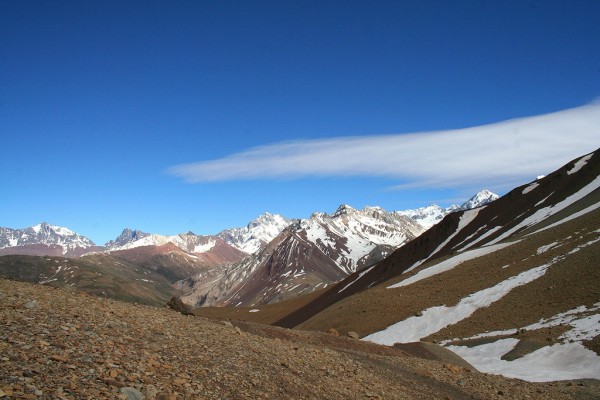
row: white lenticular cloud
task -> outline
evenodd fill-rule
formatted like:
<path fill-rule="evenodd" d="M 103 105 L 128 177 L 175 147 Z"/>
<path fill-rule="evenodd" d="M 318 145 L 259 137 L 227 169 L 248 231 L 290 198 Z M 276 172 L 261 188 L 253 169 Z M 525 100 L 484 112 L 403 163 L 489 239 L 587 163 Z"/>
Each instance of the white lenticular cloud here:
<path fill-rule="evenodd" d="M 223 158 L 173 166 L 167 172 L 193 183 L 237 180 L 348 176 L 366 177 L 370 176 L 397 179 L 402 183 L 399 187 L 427 186 L 432 187 L 449 187 L 466 183 L 491 182 L 503 183 L 528 181 L 541 173 L 550 172 L 576 157 L 594 150 L 600 143 L 600 103 L 594 103 L 585 106 L 540 116 L 517 119 L 478 127 L 454 130 L 405 134 L 333 138 L 329 139 L 283 142 L 253 148 Z"/>

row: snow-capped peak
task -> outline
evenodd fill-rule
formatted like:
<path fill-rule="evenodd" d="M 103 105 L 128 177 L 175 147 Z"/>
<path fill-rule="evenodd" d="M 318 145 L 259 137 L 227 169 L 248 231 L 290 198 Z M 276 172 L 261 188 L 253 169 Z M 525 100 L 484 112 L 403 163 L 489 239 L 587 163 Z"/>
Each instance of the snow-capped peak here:
<path fill-rule="evenodd" d="M 466 202 L 461 205 L 460 208 L 461 210 L 465 210 L 479 207 L 487 204 L 499 198 L 499 196 L 493 193 L 486 189 L 484 189 L 472 197 Z"/>
<path fill-rule="evenodd" d="M 292 221 L 278 214 L 273 214 L 266 212 L 261 215 L 249 223 L 246 227 L 227 229 L 221 232 L 217 235 L 227 243 L 236 248 L 247 253 L 251 254 L 259 250 L 272 240 L 284 229 L 291 224 Z"/>
<path fill-rule="evenodd" d="M 67 228 L 42 222 L 36 225 L 23 229 L 0 228 L 0 248 L 2 248 L 40 244 L 45 245 L 57 245 L 63 247 L 63 253 L 75 248 L 86 248 L 96 246 L 91 240 L 74 232 Z"/>
<path fill-rule="evenodd" d="M 106 243 L 105 246 L 108 249 L 115 249 L 124 246 L 128 244 L 139 240 L 150 235 L 149 233 L 146 233 L 139 230 L 132 230 L 126 227 L 122 232 L 117 238 Z"/>
<path fill-rule="evenodd" d="M 357 210 L 350 206 L 346 204 L 341 204 L 332 215 L 333 218 L 338 217 L 342 215 L 349 214 L 353 212 L 356 212 Z"/>
<path fill-rule="evenodd" d="M 132 231 L 126 228 L 121 235 L 116 240 L 108 242 L 106 246 L 110 251 L 123 250 L 146 246 L 162 246 L 170 243 L 189 253 L 203 253 L 212 249 L 216 244 L 215 238 L 210 236 L 200 236 L 190 232 L 174 235 L 169 235 L 151 234 L 139 231 Z"/>
<path fill-rule="evenodd" d="M 401 211 L 397 211 L 398 214 L 407 216 L 420 224 L 425 228 L 428 229 L 439 222 L 448 214 L 456 211 L 467 210 L 485 205 L 499 198 L 499 196 L 486 189 L 483 189 L 460 206 L 456 205 L 452 205 L 446 208 L 443 208 L 435 204 L 432 204 L 426 207 Z"/>

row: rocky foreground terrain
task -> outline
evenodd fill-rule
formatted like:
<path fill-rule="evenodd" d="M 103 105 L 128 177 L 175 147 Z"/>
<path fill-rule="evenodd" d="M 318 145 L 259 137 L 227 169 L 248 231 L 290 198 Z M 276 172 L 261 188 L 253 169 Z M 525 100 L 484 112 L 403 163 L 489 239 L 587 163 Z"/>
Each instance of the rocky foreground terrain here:
<path fill-rule="evenodd" d="M 295 331 L 255 324 L 212 320 L 184 315 L 168 309 L 131 304 L 45 286 L 0 279 L 0 398 L 38 399 L 97 399 L 102 398 L 145 399 L 316 399 L 489 399 L 493 398 L 512 399 L 598 399 L 600 388 L 596 381 L 566 381 L 546 383 L 530 383 L 477 372 L 432 355 L 417 345 L 392 348 L 323 333 Z"/>

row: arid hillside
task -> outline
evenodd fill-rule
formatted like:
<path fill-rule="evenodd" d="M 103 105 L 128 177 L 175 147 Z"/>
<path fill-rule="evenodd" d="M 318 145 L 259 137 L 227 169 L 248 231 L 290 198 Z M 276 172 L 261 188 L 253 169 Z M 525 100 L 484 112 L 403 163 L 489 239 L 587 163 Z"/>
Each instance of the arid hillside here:
<path fill-rule="evenodd" d="M 28 399 L 223 399 L 452 399 L 529 398 L 552 399 L 593 399 L 600 393 L 596 383 L 589 381 L 550 383 L 531 383 L 478 373 L 444 360 L 436 352 L 412 347 L 396 349 L 316 332 L 304 332 L 247 323 L 235 323 L 185 316 L 165 308 L 156 308 L 103 299 L 40 285 L 0 279 L 0 397 Z"/>

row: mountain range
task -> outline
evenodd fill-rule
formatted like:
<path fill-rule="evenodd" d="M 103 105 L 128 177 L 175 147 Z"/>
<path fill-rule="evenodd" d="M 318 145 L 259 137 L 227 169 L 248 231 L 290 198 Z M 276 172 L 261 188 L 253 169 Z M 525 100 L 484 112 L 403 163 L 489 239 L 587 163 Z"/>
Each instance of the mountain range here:
<path fill-rule="evenodd" d="M 120 297 L 121 286 L 113 290 L 105 290 L 112 280 L 111 276 L 123 276 L 123 265 L 133 268 L 132 275 L 124 274 L 137 286 L 162 282 L 155 289 L 165 298 L 174 293 L 162 280 L 184 291 L 184 299 L 193 305 L 230 304 L 251 301 L 269 302 L 292 297 L 324 287 L 371 263 L 381 259 L 403 243 L 423 232 L 423 228 L 399 212 L 389 213 L 377 207 L 368 207 L 360 211 L 343 204 L 334 214 L 316 213 L 307 220 L 290 220 L 275 214 L 265 213 L 242 228 L 227 229 L 216 235 L 197 235 L 191 232 L 171 236 L 147 233 L 139 230 L 124 229 L 118 237 L 101 246 L 67 228 L 44 223 L 25 229 L 0 228 L 0 255 L 13 255 L 22 257 L 0 258 L 0 271 L 10 276 L 21 276 L 33 281 L 57 285 L 73 285 L 91 292 Z M 158 301 L 141 287 L 130 291 L 143 294 L 136 300 L 143 302 Z M 237 292 L 237 296 L 231 296 L 233 287 L 240 284 L 248 275 L 253 275 L 253 284 L 244 282 L 245 289 Z M 17 263 L 22 263 L 33 269 L 32 273 L 15 272 Z M 96 278 L 89 281 L 89 276 L 102 275 L 106 272 L 101 285 Z M 161 275 L 162 279 L 146 278 L 148 273 Z M 305 249 L 296 256 L 292 250 Z M 263 262 L 270 264 L 265 273 Z M 66 269 L 66 263 L 73 268 Z M 64 257 L 73 259 L 67 262 Z"/>
<path fill-rule="evenodd" d="M 208 271 L 203 271 L 177 284 L 177 288 L 183 293 L 182 300 L 193 306 L 256 305 L 281 301 L 324 288 L 355 272 L 382 260 L 400 246 L 422 234 L 433 221 L 438 221 L 452 210 L 466 209 L 491 202 L 498 196 L 488 191 L 482 191 L 463 204 L 446 209 L 435 206 L 435 218 L 422 218 L 425 208 L 402 212 L 389 212 L 379 207 L 366 207 L 362 210 L 357 210 L 348 205 L 341 205 L 333 214 L 315 213 L 308 219 L 297 220 L 280 233 L 267 247 L 237 263 Z"/>
<path fill-rule="evenodd" d="M 266 212 L 249 223 L 245 227 L 226 229 L 215 235 L 196 235 L 191 232 L 171 236 L 156 234 L 125 228 L 117 238 L 109 241 L 102 246 L 97 245 L 91 240 L 65 227 L 49 224 L 45 222 L 23 229 L 0 227 L 0 254 L 55 255 L 70 257 L 76 257 L 87 253 L 108 250 L 123 250 L 146 246 L 160 246 L 171 243 L 188 253 L 206 253 L 217 244 L 217 238 L 246 254 L 252 254 L 264 247 L 294 221 L 279 215 Z M 410 217 L 424 227 L 428 228 L 452 211 L 484 204 L 499 197 L 484 189 L 461 206 L 454 205 L 447 208 L 442 208 L 434 204 L 430 206 L 413 210 L 397 211 L 396 213 Z"/>

